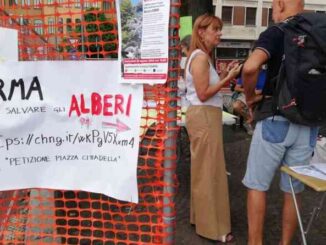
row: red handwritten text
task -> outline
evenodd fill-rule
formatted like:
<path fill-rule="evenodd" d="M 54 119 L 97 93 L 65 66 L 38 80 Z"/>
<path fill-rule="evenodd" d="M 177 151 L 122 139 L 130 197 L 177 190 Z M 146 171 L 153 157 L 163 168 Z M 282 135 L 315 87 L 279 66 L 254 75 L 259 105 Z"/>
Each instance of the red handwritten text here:
<path fill-rule="evenodd" d="M 76 95 L 72 95 L 69 112 L 69 118 L 74 112 L 79 118 L 79 116 L 87 114 L 97 115 L 110 116 L 121 114 L 128 116 L 130 115 L 130 111 L 132 99 L 132 95 L 130 93 L 128 96 L 121 94 L 107 94 L 101 95 L 95 92 L 90 95 L 90 102 L 87 106 L 85 99 L 84 94 Z"/>

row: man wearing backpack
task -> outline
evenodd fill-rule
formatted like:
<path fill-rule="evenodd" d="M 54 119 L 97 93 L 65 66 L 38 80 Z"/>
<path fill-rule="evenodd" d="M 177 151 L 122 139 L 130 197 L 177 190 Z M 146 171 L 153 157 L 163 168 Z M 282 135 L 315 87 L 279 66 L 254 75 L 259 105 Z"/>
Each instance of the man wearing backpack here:
<path fill-rule="evenodd" d="M 248 235 L 248 245 L 263 245 L 263 232 L 266 204 L 266 193 L 269 188 L 276 171 L 279 169 L 280 165 L 286 165 L 288 166 L 309 164 L 313 149 L 316 143 L 318 127 L 310 126 L 306 126 L 292 122 L 280 114 L 275 112 L 273 101 L 274 81 L 278 74 L 281 66 L 284 54 L 284 31 L 276 25 L 269 28 L 261 34 L 257 41 L 253 52 L 244 65 L 242 73 L 247 104 L 251 112 L 254 112 L 254 120 L 257 121 L 249 153 L 246 173 L 242 183 L 248 188 L 247 205 L 249 234 Z M 280 245 L 290 245 L 298 223 L 295 209 L 291 194 L 288 176 L 282 173 L 280 183 L 280 188 L 284 193 L 284 197 L 282 221 L 282 233 L 280 241 Z M 273 0 L 273 19 L 276 24 L 285 21 L 302 12 L 304 7 L 304 0 Z M 255 88 L 259 72 L 263 64 L 267 64 L 267 73 L 266 82 L 263 91 L 263 95 L 255 95 Z M 297 194 L 298 198 L 304 187 L 300 182 L 294 180 L 294 189 Z"/>

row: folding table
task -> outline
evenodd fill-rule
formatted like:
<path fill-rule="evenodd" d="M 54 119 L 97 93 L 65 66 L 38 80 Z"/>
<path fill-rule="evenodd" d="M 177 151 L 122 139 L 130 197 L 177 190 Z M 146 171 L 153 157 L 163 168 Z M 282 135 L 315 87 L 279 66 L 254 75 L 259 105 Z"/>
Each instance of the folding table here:
<path fill-rule="evenodd" d="M 302 238 L 303 242 L 303 245 L 307 245 L 306 238 L 306 236 L 314 220 L 319 214 L 324 202 L 326 198 L 326 181 L 316 178 L 296 173 L 288 167 L 286 166 L 282 166 L 281 171 L 288 174 L 289 176 L 289 180 L 292 194 L 298 219 L 299 224 Z M 306 230 L 304 230 L 302 221 L 301 217 L 296 198 L 293 187 L 293 182 L 292 184 L 293 179 L 296 179 L 318 192 L 323 192 L 320 200 L 318 204 L 313 209 L 313 211 L 310 217 Z"/>

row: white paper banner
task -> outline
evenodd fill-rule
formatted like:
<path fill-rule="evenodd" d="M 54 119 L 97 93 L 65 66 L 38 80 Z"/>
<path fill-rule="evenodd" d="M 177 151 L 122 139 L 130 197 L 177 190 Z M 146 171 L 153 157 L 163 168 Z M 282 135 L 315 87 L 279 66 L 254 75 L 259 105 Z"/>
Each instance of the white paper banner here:
<path fill-rule="evenodd" d="M 121 82 L 128 83 L 140 83 L 159 84 L 166 83 L 168 71 L 168 58 L 169 36 L 169 25 L 170 1 L 164 0 L 119 0 L 120 14 L 120 19 L 119 21 L 121 28 L 119 28 L 120 34 L 121 52 L 122 66 L 122 78 Z"/>
<path fill-rule="evenodd" d="M 137 203 L 138 199 L 136 170 L 138 157 L 140 124 L 143 95 L 143 89 L 141 85 L 131 86 L 120 84 L 117 72 L 120 66 L 120 62 L 96 61 L 80 62 L 66 61 L 64 62 L 21 62 L 1 63 L 0 68 L 0 185 L 0 190 L 5 190 L 27 188 L 45 188 L 88 191 L 102 193 L 118 199 Z"/>
<path fill-rule="evenodd" d="M 0 27 L 0 61 L 18 61 L 18 34 L 17 30 Z"/>

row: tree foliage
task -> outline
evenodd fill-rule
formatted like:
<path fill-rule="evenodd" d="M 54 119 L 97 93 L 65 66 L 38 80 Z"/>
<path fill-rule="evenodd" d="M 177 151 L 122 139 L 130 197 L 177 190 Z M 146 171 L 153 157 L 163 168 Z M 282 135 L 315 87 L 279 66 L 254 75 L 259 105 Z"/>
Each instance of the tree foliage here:
<path fill-rule="evenodd" d="M 120 11 L 121 17 L 121 21 L 122 43 L 122 52 L 124 57 L 128 53 L 133 55 L 133 58 L 140 56 L 140 48 L 142 32 L 142 10 L 143 12 L 142 0 L 134 6 L 132 5 L 130 0 L 122 0 L 121 5 Z"/>
<path fill-rule="evenodd" d="M 121 26 L 123 27 L 127 25 L 128 21 L 130 21 L 133 17 L 134 15 L 131 1 L 129 0 L 122 0 L 120 4 L 120 11 L 122 15 L 121 18 Z"/>
<path fill-rule="evenodd" d="M 104 12 L 99 12 L 99 10 L 95 8 L 89 8 L 83 16 L 84 20 L 84 30 L 83 32 L 81 23 L 77 23 L 74 31 L 73 29 L 74 34 L 71 36 L 77 36 L 79 40 L 78 41 L 78 52 L 87 52 L 86 57 L 95 58 L 103 58 L 103 54 L 102 51 L 109 52 L 108 57 L 113 58 L 118 58 L 117 50 L 117 46 L 115 41 L 119 37 L 111 32 L 114 28 L 114 24 L 106 17 Z M 73 47 L 70 45 L 65 46 L 67 51 L 71 53 Z"/>

